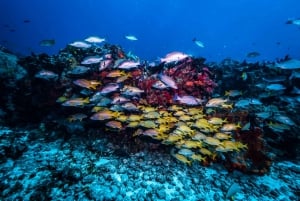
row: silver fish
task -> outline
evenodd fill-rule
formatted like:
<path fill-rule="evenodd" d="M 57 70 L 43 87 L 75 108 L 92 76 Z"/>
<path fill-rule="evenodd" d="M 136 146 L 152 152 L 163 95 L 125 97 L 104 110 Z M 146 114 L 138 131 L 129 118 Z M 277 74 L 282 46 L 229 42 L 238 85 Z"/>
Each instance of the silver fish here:
<path fill-rule="evenodd" d="M 291 59 L 283 62 L 277 63 L 276 62 L 275 67 L 283 69 L 287 69 L 291 70 L 296 69 L 300 69 L 300 60 L 295 59 Z"/>
<path fill-rule="evenodd" d="M 79 41 L 75 41 L 75 42 L 68 44 L 71 46 L 79 48 L 90 48 L 91 46 L 92 45 L 85 42 Z"/>
<path fill-rule="evenodd" d="M 158 76 L 159 80 L 163 82 L 163 83 L 169 87 L 174 89 L 178 89 L 178 88 L 174 80 L 172 80 L 174 79 L 166 75 L 160 74 L 159 74 Z"/>
<path fill-rule="evenodd" d="M 162 58 L 161 61 L 160 59 L 161 63 L 169 64 L 167 63 L 177 62 L 182 60 L 190 56 L 188 56 L 188 55 L 181 52 L 172 52 L 168 54 L 164 57 L 166 58 Z"/>
<path fill-rule="evenodd" d="M 140 66 L 140 62 L 129 61 L 125 61 L 121 63 L 118 67 L 119 69 L 123 69 L 130 70 L 128 69 L 138 68 L 136 67 Z"/>
<path fill-rule="evenodd" d="M 174 100 L 178 101 L 182 104 L 189 105 L 193 106 L 191 105 L 199 105 L 204 102 L 205 101 L 203 101 L 192 96 L 181 96 L 181 97 L 177 95 L 175 95 Z"/>
<path fill-rule="evenodd" d="M 288 19 L 286 22 L 286 24 L 292 24 L 300 26 L 300 18 L 296 18 L 298 19 Z"/>
<path fill-rule="evenodd" d="M 91 43 L 101 43 L 105 41 L 105 38 L 101 38 L 96 36 L 91 36 L 87 38 L 86 37 L 85 41 Z"/>
<path fill-rule="evenodd" d="M 81 63 L 81 64 L 85 64 L 86 65 L 90 64 L 101 63 L 99 62 L 103 60 L 102 57 L 96 56 L 88 56 L 90 57 L 85 57 Z"/>
<path fill-rule="evenodd" d="M 110 83 L 108 84 L 102 88 L 103 89 L 99 92 L 102 94 L 106 94 L 117 91 L 119 88 L 119 84 L 115 83 Z"/>
<path fill-rule="evenodd" d="M 126 35 L 125 38 L 132 41 L 137 41 L 138 40 L 136 36 L 132 35 Z"/>
<path fill-rule="evenodd" d="M 267 86 L 266 85 L 266 89 L 270 90 L 271 91 L 279 91 L 284 90 L 287 88 L 281 84 L 278 84 L 274 83 L 276 84 L 271 84 Z"/>

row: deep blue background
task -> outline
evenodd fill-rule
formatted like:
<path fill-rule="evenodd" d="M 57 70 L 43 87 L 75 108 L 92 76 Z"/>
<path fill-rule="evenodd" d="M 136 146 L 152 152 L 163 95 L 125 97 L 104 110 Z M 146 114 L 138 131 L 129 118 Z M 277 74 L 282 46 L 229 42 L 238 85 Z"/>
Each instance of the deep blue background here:
<path fill-rule="evenodd" d="M 243 60 L 248 52 L 257 51 L 262 55 L 254 60 L 273 60 L 288 54 L 295 58 L 300 58 L 300 27 L 293 25 L 285 25 L 286 19 L 300 17 L 300 0 L 294 0 L 162 0 L 43 0 L 0 0 L 0 43 L 18 53 L 28 54 L 32 51 L 39 53 L 44 52 L 54 54 L 74 40 L 82 40 L 91 35 L 95 35 L 106 38 L 109 43 L 121 45 L 127 51 L 132 51 L 142 59 L 153 60 L 163 56 L 171 51 L 177 50 L 197 56 L 203 56 L 212 61 L 219 61 L 227 57 Z M 41 39 L 53 39 L 57 42 L 54 47 L 40 47 L 38 44 Z M 206 48 L 200 48 L 191 41 L 195 37 L 204 42 Z M 139 40 L 137 41 L 129 41 L 123 38 L 127 34 L 134 34 Z M 31 23 L 23 23 L 26 18 Z"/>

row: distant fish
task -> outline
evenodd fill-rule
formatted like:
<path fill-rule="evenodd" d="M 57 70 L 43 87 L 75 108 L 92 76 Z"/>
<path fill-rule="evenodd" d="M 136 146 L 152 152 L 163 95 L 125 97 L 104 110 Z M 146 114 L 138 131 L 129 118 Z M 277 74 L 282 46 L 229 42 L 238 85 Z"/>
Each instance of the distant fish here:
<path fill-rule="evenodd" d="M 267 82 L 271 83 L 282 82 L 286 80 L 288 78 L 285 76 L 273 76 L 271 77 L 263 77 L 262 79 Z"/>
<path fill-rule="evenodd" d="M 286 22 L 286 24 L 292 24 L 300 26 L 300 18 L 296 18 L 298 19 L 288 19 Z"/>
<path fill-rule="evenodd" d="M 204 48 L 205 47 L 203 42 L 200 41 L 195 38 L 192 40 L 198 47 Z"/>
<path fill-rule="evenodd" d="M 254 58 L 260 56 L 260 53 L 255 51 L 253 52 L 249 52 L 247 55 L 248 58 Z"/>
<path fill-rule="evenodd" d="M 49 47 L 55 45 L 55 40 L 53 39 L 44 39 L 46 40 L 41 40 L 39 43 L 40 47 L 41 46 Z"/>
<path fill-rule="evenodd" d="M 277 63 L 276 62 L 275 67 L 277 67 L 283 69 L 291 70 L 296 69 L 300 69 L 300 60 L 295 59 L 291 59 L 283 62 Z"/>
<path fill-rule="evenodd" d="M 46 80 L 56 80 L 58 78 L 58 74 L 55 73 L 51 71 L 46 70 L 42 70 L 40 71 L 34 75 L 36 76 L 34 77 Z"/>
<path fill-rule="evenodd" d="M 178 89 L 178 88 L 173 78 L 170 77 L 166 75 L 160 74 L 158 76 L 159 80 L 163 82 L 163 83 L 169 87 L 174 89 Z"/>
<path fill-rule="evenodd" d="M 266 89 L 270 90 L 271 91 L 279 91 L 284 90 L 287 88 L 281 84 L 278 84 L 274 83 L 276 84 L 271 84 L 267 86 L 266 85 Z"/>
<path fill-rule="evenodd" d="M 85 42 L 79 41 L 75 41 L 75 42 L 68 44 L 71 46 L 79 48 L 90 48 L 91 46 L 92 45 Z"/>
<path fill-rule="evenodd" d="M 132 35 L 126 35 L 125 38 L 131 41 L 137 41 L 138 39 L 136 36 Z"/>
<path fill-rule="evenodd" d="M 30 23 L 31 21 L 32 20 L 26 19 L 22 21 L 25 23 Z"/>
<path fill-rule="evenodd" d="M 91 43 L 101 43 L 105 41 L 105 38 L 101 38 L 96 36 L 91 36 L 87 38 L 86 37 L 85 41 Z"/>
<path fill-rule="evenodd" d="M 90 64 L 101 63 L 99 62 L 103 60 L 102 57 L 96 56 L 88 56 L 90 57 L 85 57 L 83 61 L 82 60 L 81 64 L 85 64 L 86 65 Z"/>
<path fill-rule="evenodd" d="M 173 52 L 172 52 L 166 55 L 164 59 L 163 57 L 161 60 L 161 63 L 166 63 L 166 64 L 174 62 L 177 62 L 182 60 L 190 56 L 188 56 L 188 55 L 181 52 L 175 52 L 177 51 Z"/>

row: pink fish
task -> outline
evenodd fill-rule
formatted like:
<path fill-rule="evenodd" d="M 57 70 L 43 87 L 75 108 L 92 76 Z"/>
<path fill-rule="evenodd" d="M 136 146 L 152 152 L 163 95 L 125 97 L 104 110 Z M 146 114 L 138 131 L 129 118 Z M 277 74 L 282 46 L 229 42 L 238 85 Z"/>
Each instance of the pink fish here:
<path fill-rule="evenodd" d="M 101 71 L 107 68 L 111 65 L 113 60 L 109 59 L 101 61 L 100 60 L 99 71 Z"/>
<path fill-rule="evenodd" d="M 166 64 L 174 62 L 177 62 L 182 60 L 190 56 L 188 56 L 188 55 L 181 52 L 172 52 L 168 54 L 167 53 L 166 57 L 161 59 L 161 63 L 165 63 Z"/>
<path fill-rule="evenodd" d="M 140 62 L 129 61 L 125 61 L 121 63 L 118 67 L 120 69 L 128 69 L 137 68 L 140 64 Z"/>
<path fill-rule="evenodd" d="M 87 64 L 85 65 L 98 63 L 102 60 L 103 60 L 101 57 L 97 56 L 92 56 L 84 58 L 84 60 L 80 63 L 83 64 Z"/>
<path fill-rule="evenodd" d="M 119 88 L 119 84 L 115 83 L 110 83 L 108 84 L 102 88 L 103 89 L 99 92 L 102 94 L 106 94 L 117 91 Z"/>
<path fill-rule="evenodd" d="M 178 101 L 182 104 L 189 105 L 200 105 L 200 104 L 205 101 L 203 101 L 200 99 L 196 98 L 192 96 L 184 95 L 186 96 L 181 96 L 181 97 L 177 95 L 175 95 L 174 100 Z"/>
<path fill-rule="evenodd" d="M 175 89 L 179 89 L 178 88 L 174 80 L 172 80 L 174 79 L 166 75 L 160 74 L 159 73 L 158 77 L 160 80 L 161 81 L 166 85 L 171 88 Z"/>

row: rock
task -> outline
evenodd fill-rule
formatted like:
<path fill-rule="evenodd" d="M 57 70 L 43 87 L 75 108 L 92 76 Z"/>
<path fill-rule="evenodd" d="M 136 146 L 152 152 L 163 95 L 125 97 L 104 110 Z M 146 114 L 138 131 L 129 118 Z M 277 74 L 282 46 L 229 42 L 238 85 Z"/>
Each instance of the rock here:
<path fill-rule="evenodd" d="M 164 189 L 162 189 L 158 191 L 157 194 L 158 198 L 160 199 L 164 199 L 166 197 L 166 193 Z"/>
<path fill-rule="evenodd" d="M 1 50 L 0 52 L 0 77 L 6 79 L 13 78 L 17 81 L 23 78 L 27 75 L 27 72 L 22 66 L 18 65 L 18 58 L 14 55 L 2 52 Z"/>

